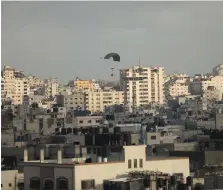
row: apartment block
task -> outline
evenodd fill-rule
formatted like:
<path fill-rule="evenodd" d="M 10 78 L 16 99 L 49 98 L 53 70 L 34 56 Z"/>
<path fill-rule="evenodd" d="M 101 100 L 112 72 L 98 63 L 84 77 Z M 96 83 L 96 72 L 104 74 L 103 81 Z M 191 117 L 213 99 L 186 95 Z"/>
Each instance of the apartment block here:
<path fill-rule="evenodd" d="M 124 93 L 123 91 L 107 90 L 105 91 L 99 90 L 97 91 L 91 91 L 85 92 L 85 108 L 88 110 L 92 112 L 102 112 L 104 111 L 106 107 L 117 104 L 118 105 L 123 104 L 124 102 Z"/>
<path fill-rule="evenodd" d="M 85 108 L 85 96 L 84 92 L 73 92 L 71 95 L 65 96 L 65 106 L 67 109 L 68 110 L 73 110 L 77 109 L 80 110 L 84 110 Z"/>
<path fill-rule="evenodd" d="M 150 103 L 158 103 L 163 104 L 164 102 L 164 68 L 162 67 L 145 67 L 135 66 L 133 67 L 128 69 L 124 69 L 120 71 L 120 82 L 121 88 L 124 92 L 124 102 L 125 104 L 131 106 L 128 108 L 138 107 L 142 106 L 147 105 Z"/>
<path fill-rule="evenodd" d="M 16 70 L 9 66 L 5 66 L 2 71 L 2 77 L 3 77 L 1 82 L 2 82 L 1 86 L 3 98 L 7 99 L 7 98 L 12 100 L 12 104 L 16 105 L 24 103 L 23 102 L 23 95 L 29 95 L 30 90 L 30 86 L 28 80 L 25 76 L 22 71 L 20 71 Z"/>
<path fill-rule="evenodd" d="M 175 77 L 170 79 L 170 80 L 166 82 L 164 86 L 165 86 L 165 94 L 166 98 L 174 98 L 174 99 L 179 96 L 189 95 L 189 80 L 188 76 L 184 75 L 179 75 Z"/>

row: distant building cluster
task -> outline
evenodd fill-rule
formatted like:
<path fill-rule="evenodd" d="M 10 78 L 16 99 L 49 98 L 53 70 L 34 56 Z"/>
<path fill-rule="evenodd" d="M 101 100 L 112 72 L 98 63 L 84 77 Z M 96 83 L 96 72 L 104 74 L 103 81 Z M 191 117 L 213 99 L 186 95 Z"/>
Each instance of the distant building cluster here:
<path fill-rule="evenodd" d="M 27 75 L 9 66 L 5 66 L 2 71 L 1 96 L 1 119 L 2 189 L 15 190 L 31 189 L 96 190 L 122 190 L 143 189 L 147 190 L 168 189 L 192 189 L 196 190 L 223 189 L 222 177 L 223 149 L 223 65 L 219 65 L 213 69 L 212 73 L 206 74 L 197 74 L 191 78 L 185 74 L 174 74 L 166 75 L 163 67 L 143 67 L 139 65 L 120 70 L 120 79 L 119 84 L 100 80 L 84 80 L 77 78 L 66 85 L 60 85 L 56 78 L 40 79 L 36 77 Z"/>

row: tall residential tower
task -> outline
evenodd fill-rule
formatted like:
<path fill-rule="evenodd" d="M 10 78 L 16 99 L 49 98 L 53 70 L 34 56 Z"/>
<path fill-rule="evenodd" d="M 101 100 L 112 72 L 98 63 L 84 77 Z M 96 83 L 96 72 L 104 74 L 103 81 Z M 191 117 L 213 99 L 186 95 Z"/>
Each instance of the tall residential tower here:
<path fill-rule="evenodd" d="M 124 69 L 120 70 L 120 82 L 121 88 L 124 92 L 124 103 L 125 105 L 129 105 L 131 108 L 135 108 L 152 103 L 156 103 L 163 104 L 164 102 L 164 68 L 162 67 L 147 67 L 135 66 L 133 67 L 128 69 Z"/>

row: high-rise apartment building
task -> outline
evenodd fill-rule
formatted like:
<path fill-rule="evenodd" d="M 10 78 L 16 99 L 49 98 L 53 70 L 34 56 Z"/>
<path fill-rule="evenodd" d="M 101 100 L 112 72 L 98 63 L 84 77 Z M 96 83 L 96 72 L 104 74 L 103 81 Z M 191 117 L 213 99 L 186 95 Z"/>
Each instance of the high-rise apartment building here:
<path fill-rule="evenodd" d="M 147 105 L 150 103 L 158 103 L 163 104 L 164 102 L 164 68 L 162 67 L 145 67 L 135 66 L 129 69 L 124 69 L 120 70 L 120 84 L 121 88 L 124 92 L 124 104 L 129 105 L 130 110 L 132 110 L 131 108 L 134 108 L 142 106 Z"/>
<path fill-rule="evenodd" d="M 2 84 L 2 88 L 4 91 L 4 98 L 9 98 L 12 100 L 12 104 L 16 105 L 18 104 L 22 104 L 23 102 L 23 95 L 29 95 L 30 90 L 30 86 L 28 80 L 23 73 L 23 72 L 15 70 L 9 66 L 5 66 L 2 72 L 2 78 L 3 76 Z"/>

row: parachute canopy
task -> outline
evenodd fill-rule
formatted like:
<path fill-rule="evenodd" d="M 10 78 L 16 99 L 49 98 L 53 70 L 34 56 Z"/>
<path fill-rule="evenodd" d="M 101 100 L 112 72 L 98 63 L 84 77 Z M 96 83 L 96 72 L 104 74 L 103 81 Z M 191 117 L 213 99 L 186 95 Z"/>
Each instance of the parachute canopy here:
<path fill-rule="evenodd" d="M 120 62 L 120 56 L 116 53 L 111 53 L 107 54 L 104 58 L 104 59 L 108 59 L 113 58 L 113 61 L 118 62 Z"/>

